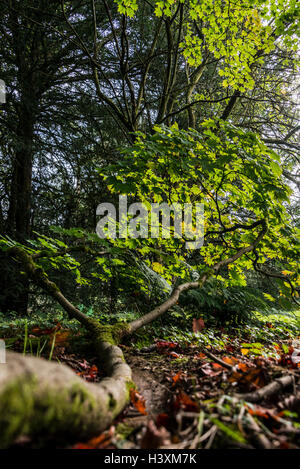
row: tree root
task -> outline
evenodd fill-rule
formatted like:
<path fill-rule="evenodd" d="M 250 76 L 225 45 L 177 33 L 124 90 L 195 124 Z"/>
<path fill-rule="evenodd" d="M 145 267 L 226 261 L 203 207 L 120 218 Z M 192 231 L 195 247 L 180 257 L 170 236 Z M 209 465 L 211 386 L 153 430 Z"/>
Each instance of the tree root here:
<path fill-rule="evenodd" d="M 101 359 L 108 374 L 99 384 L 89 383 L 82 380 L 67 366 L 50 362 L 40 358 L 24 356 L 13 352 L 7 352 L 7 363 L 0 366 L 0 448 L 8 448 L 19 436 L 27 436 L 38 441 L 53 439 L 67 443 L 90 438 L 105 430 L 122 410 L 129 401 L 130 389 L 133 385 L 131 378 L 131 369 L 125 362 L 122 352 L 117 346 L 103 342 L 98 344 L 98 349 L 101 354 Z"/>
<path fill-rule="evenodd" d="M 255 391 L 251 393 L 243 394 L 237 394 L 234 396 L 238 398 L 252 403 L 256 403 L 275 394 L 279 392 L 285 388 L 294 384 L 294 377 L 290 374 L 278 378 L 262 388 Z"/>

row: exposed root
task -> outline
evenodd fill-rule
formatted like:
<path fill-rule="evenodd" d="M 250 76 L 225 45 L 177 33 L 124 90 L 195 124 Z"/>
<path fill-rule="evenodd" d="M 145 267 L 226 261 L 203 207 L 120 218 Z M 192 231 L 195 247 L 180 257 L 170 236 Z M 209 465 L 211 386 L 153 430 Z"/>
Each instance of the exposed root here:
<path fill-rule="evenodd" d="M 256 403 L 275 394 L 279 392 L 285 388 L 294 384 L 294 377 L 291 375 L 285 375 L 285 376 L 278 378 L 267 385 L 251 393 L 243 394 L 237 394 L 235 397 L 242 399 L 249 402 Z"/>
<path fill-rule="evenodd" d="M 89 438 L 106 429 L 129 401 L 129 391 L 133 384 L 131 380 L 131 369 L 124 361 L 122 351 L 117 347 L 108 343 L 98 343 L 98 350 L 102 352 L 101 357 L 109 375 L 98 384 L 85 382 L 66 366 L 47 361 L 40 358 L 24 356 L 11 352 L 7 352 L 7 364 L 0 367 L 0 447 L 5 448 L 12 444 L 18 436 L 31 436 L 36 440 L 54 437 L 66 442 L 76 441 L 76 439 Z"/>

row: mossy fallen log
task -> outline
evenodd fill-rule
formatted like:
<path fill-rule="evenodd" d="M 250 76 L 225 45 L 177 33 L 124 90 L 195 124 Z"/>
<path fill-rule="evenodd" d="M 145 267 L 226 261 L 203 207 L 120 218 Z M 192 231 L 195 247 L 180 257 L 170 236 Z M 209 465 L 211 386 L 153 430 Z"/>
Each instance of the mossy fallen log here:
<path fill-rule="evenodd" d="M 19 436 L 27 436 L 37 441 L 53 439 L 66 443 L 87 439 L 100 433 L 108 427 L 129 401 L 130 389 L 133 385 L 131 378 L 131 370 L 124 360 L 122 352 L 117 346 L 103 342 L 99 348 L 102 352 L 102 361 L 109 375 L 98 384 L 85 382 L 79 377 L 67 366 L 47 361 L 40 358 L 24 356 L 11 352 L 7 352 L 7 363 L 0 365 L 0 448 L 8 448 Z"/>

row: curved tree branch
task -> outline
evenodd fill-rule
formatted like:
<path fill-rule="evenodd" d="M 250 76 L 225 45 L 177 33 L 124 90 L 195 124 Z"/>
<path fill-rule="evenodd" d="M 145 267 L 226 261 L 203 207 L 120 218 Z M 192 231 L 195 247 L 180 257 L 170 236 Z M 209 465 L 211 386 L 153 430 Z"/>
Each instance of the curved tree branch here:
<path fill-rule="evenodd" d="M 267 222 L 263 219 L 253 224 L 254 226 L 262 225 L 261 231 L 255 240 L 251 244 L 240 249 L 234 255 L 227 259 L 220 261 L 213 266 L 209 272 L 204 273 L 198 281 L 194 282 L 187 282 L 176 287 L 170 297 L 163 303 L 155 308 L 147 314 L 129 324 L 129 328 L 125 335 L 130 334 L 150 323 L 168 310 L 177 303 L 178 300 L 181 293 L 190 289 L 202 287 L 208 278 L 219 271 L 223 267 L 234 262 L 245 254 L 253 250 L 257 246 L 268 230 Z"/>

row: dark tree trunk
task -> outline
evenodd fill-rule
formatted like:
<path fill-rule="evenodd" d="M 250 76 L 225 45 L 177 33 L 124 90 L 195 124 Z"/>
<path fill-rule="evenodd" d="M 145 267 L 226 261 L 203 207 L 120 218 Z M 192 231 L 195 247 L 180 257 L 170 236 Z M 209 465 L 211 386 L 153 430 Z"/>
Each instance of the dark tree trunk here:
<path fill-rule="evenodd" d="M 23 241 L 30 235 L 30 218 L 32 175 L 33 130 L 34 126 L 34 110 L 26 109 L 25 105 L 20 114 L 20 120 L 18 128 L 18 133 L 19 147 L 16 151 L 15 158 L 13 165 L 13 170 L 8 218 L 8 232 L 14 233 L 17 238 Z"/>
<path fill-rule="evenodd" d="M 20 315 L 27 315 L 28 299 L 28 289 L 29 287 L 27 278 L 21 275 L 16 263 L 1 253 L 0 256 L 1 269 L 0 286 L 0 311 L 4 313 L 15 311 Z"/>
<path fill-rule="evenodd" d="M 21 102 L 21 107 L 20 117 L 18 125 L 18 142 L 13 163 L 13 167 L 9 209 L 7 223 L 7 233 L 22 243 L 26 242 L 30 234 L 30 218 L 32 175 L 33 132 L 34 128 L 34 110 L 27 103 L 27 98 L 25 102 Z M 20 273 L 18 267 L 13 260 L 5 258 L 2 254 L 1 258 L 0 297 L 0 310 L 4 312 L 15 311 L 20 314 L 26 314 L 28 305 L 28 281 L 26 277 Z"/>
<path fill-rule="evenodd" d="M 3 70 L 7 70 L 7 100 L 6 109 L 11 124 L 9 128 L 11 145 L 11 185 L 8 196 L 9 200 L 8 209 L 2 207 L 4 213 L 2 219 L 0 209 L 0 228 L 1 234 L 5 234 L 24 244 L 31 236 L 33 219 L 31 207 L 32 187 L 32 168 L 35 151 L 35 126 L 39 120 L 41 103 L 51 107 L 50 101 L 42 102 L 44 95 L 55 86 L 57 80 L 65 76 L 66 58 L 70 58 L 73 53 L 65 40 L 59 48 L 59 43 L 55 43 L 53 32 L 50 27 L 44 28 L 43 23 L 58 19 L 57 12 L 61 15 L 61 9 L 60 2 L 49 2 L 33 0 L 28 1 L 12 0 L 8 2 L 3 2 L 6 35 L 1 44 L 1 57 L 4 63 Z M 0 253 L 0 311 L 7 311 L 12 310 L 22 313 L 27 312 L 28 294 L 28 284 L 24 276 L 20 276 L 13 260 L 9 261 Z M 60 25 L 65 26 L 65 20 L 62 18 Z M 56 104 L 56 95 L 51 102 Z"/>
<path fill-rule="evenodd" d="M 19 96 L 19 100 L 14 103 L 16 115 L 14 153 L 12 157 L 12 174 L 9 198 L 9 207 L 4 232 L 21 243 L 25 243 L 30 234 L 32 179 L 32 172 L 34 129 L 39 103 L 39 83 L 37 74 L 27 57 L 29 44 L 23 28 L 17 20 L 15 11 L 11 17 L 12 43 L 17 69 L 17 77 Z M 14 261 L 8 259 L 1 255 L 0 260 L 0 310 L 4 312 L 14 311 L 20 314 L 26 314 L 28 305 L 28 281 L 26 276 L 22 275 Z M 35 44 L 31 43 L 30 54 L 34 55 Z"/>

